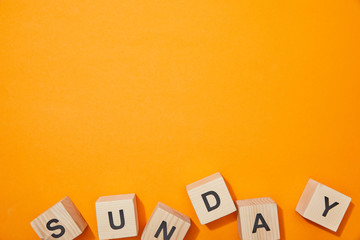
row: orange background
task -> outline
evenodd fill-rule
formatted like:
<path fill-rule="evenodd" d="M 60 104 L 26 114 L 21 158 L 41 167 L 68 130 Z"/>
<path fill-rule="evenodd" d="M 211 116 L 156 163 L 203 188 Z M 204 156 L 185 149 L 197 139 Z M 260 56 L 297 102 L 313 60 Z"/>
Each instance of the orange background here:
<path fill-rule="evenodd" d="M 225 177 L 234 199 L 271 197 L 278 203 L 282 238 L 290 240 L 311 239 L 360 239 L 359 221 L 360 187 L 360 0 L 222 1 L 46 1 L 0 1 L 0 150 L 1 164 L 0 239 L 38 239 L 29 222 L 68 194 L 90 225 L 79 239 L 98 239 L 94 204 L 99 196 L 136 192 L 139 201 L 140 225 L 142 230 L 157 202 L 161 201 L 191 217 L 194 223 L 185 239 L 238 239 L 235 213 L 205 226 L 200 225 L 185 190 L 186 185 L 218 171 Z M 338 233 L 333 233 L 307 221 L 295 212 L 297 202 L 309 177 L 354 198 Z"/>

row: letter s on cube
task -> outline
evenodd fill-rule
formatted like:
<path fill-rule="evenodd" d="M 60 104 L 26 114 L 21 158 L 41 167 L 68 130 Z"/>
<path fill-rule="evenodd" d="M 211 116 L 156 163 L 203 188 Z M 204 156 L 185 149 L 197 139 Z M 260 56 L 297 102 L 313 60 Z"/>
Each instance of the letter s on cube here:
<path fill-rule="evenodd" d="M 236 208 L 225 182 L 221 174 L 219 172 L 209 176 L 186 186 L 186 188 L 190 199 L 198 217 L 201 224 L 203 225 L 223 217 L 227 215 L 236 211 Z"/>
<path fill-rule="evenodd" d="M 87 224 L 85 220 L 74 204 L 69 197 L 66 197 L 60 201 L 46 211 L 31 222 L 31 225 L 34 230 L 41 239 L 50 239 L 71 240 L 75 238 L 81 234 L 87 226 Z"/>
<path fill-rule="evenodd" d="M 305 218 L 310 220 L 324 227 L 336 232 L 351 202 L 351 198 L 314 180 L 310 179 L 307 184 L 301 196 L 296 208 L 296 211 Z"/>

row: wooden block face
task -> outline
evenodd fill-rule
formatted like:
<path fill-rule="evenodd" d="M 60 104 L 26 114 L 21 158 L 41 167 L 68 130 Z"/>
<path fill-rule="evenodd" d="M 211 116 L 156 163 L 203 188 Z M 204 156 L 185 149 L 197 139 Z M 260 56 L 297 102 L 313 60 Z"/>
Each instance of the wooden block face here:
<path fill-rule="evenodd" d="M 138 219 L 136 199 L 136 194 L 124 194 L 122 195 L 118 195 L 101 197 L 97 200 L 96 204 L 96 211 L 98 230 L 100 240 L 114 239 L 137 236 L 139 227 L 138 224 Z"/>
<path fill-rule="evenodd" d="M 314 180 L 310 179 L 306 186 L 304 191 L 300 199 L 296 208 L 297 212 L 304 217 L 318 224 L 331 230 L 336 232 L 346 212 L 351 201 L 351 198 Z"/>
<path fill-rule="evenodd" d="M 218 219 L 236 211 L 236 208 L 225 182 L 223 178 L 220 173 L 216 173 L 212 175 L 191 184 L 186 187 L 190 199 L 198 217 L 201 224 L 203 225 Z"/>
<path fill-rule="evenodd" d="M 185 236 L 189 229 L 191 224 L 190 218 L 175 210 L 169 207 L 164 204 L 159 202 L 157 205 L 144 229 L 141 239 L 144 240 L 151 240 L 155 239 L 162 240 L 182 240 Z"/>
<path fill-rule="evenodd" d="M 278 217 L 277 204 L 270 198 L 256 198 L 254 199 L 240 200 L 236 202 L 238 209 L 238 227 L 240 238 L 243 240 L 276 240 L 280 239 L 280 234 Z"/>
<path fill-rule="evenodd" d="M 41 239 L 51 239 L 70 240 L 75 238 L 81 234 L 87 226 L 86 222 L 69 197 L 66 197 L 46 211 L 31 222 L 32 227 Z"/>

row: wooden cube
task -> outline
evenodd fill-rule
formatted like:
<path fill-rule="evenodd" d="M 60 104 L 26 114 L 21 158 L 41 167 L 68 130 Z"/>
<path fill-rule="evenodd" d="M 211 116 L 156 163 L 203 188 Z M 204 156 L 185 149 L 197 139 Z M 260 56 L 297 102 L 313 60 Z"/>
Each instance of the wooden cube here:
<path fill-rule="evenodd" d="M 241 200 L 236 201 L 238 209 L 238 227 L 239 235 L 242 240 L 276 240 L 280 239 L 280 234 L 278 216 L 277 205 L 269 196 L 264 198 L 257 198 L 253 199 Z"/>
<path fill-rule="evenodd" d="M 96 212 L 98 229 L 99 239 L 102 240 L 110 239 L 114 239 L 137 236 L 139 228 L 138 219 L 137 207 L 135 194 L 122 194 L 124 195 L 104 196 L 99 198 L 96 202 Z"/>
<path fill-rule="evenodd" d="M 188 231 L 190 227 L 191 223 L 190 218 L 179 212 L 164 204 L 159 202 L 156 207 L 144 229 L 143 233 L 141 237 L 142 240 L 150 240 L 154 239 L 161 240 L 183 240 Z"/>
<path fill-rule="evenodd" d="M 31 223 L 32 227 L 41 239 L 51 239 L 70 240 L 75 238 L 81 234 L 87 226 L 87 224 L 83 217 L 69 197 L 66 197 L 60 201 L 53 206 L 35 219 Z"/>
<path fill-rule="evenodd" d="M 301 196 L 296 208 L 296 211 L 305 218 L 306 218 L 322 226 L 336 232 L 346 212 L 351 201 L 351 198 L 324 185 L 310 178 Z"/>
<path fill-rule="evenodd" d="M 191 184 L 187 185 L 186 189 L 193 206 L 201 224 L 203 225 L 218 219 L 236 211 L 236 208 L 225 182 L 221 174 L 219 172 L 202 179 Z"/>

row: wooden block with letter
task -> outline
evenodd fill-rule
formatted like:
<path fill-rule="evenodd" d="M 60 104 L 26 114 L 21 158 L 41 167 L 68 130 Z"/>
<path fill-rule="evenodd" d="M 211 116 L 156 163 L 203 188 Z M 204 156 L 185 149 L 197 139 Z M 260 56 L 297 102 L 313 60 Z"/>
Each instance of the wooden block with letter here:
<path fill-rule="evenodd" d="M 203 225 L 218 219 L 236 211 L 236 208 L 225 182 L 221 174 L 219 172 L 191 184 L 187 185 L 186 189 L 190 199 L 198 217 L 201 224 Z"/>
<path fill-rule="evenodd" d="M 238 229 L 241 240 L 276 240 L 280 239 L 280 234 L 278 216 L 277 205 L 269 196 L 264 198 L 257 198 L 253 199 L 241 200 L 236 201 L 238 209 Z"/>
<path fill-rule="evenodd" d="M 96 212 L 98 229 L 99 239 L 102 240 L 110 239 L 114 239 L 137 236 L 139 228 L 138 219 L 137 207 L 135 194 L 123 194 L 121 195 L 117 195 L 100 197 L 96 202 Z"/>
<path fill-rule="evenodd" d="M 190 218 L 179 212 L 164 204 L 159 202 L 156 207 L 144 229 L 143 233 L 141 237 L 142 240 L 151 240 L 155 239 L 164 240 L 183 240 L 188 231 L 190 227 L 191 223 Z"/>
<path fill-rule="evenodd" d="M 81 234 L 87 226 L 87 224 L 83 217 L 69 197 L 66 197 L 60 201 L 53 206 L 35 219 L 31 223 L 32 227 L 41 239 L 51 239 L 70 240 L 75 238 Z"/>
<path fill-rule="evenodd" d="M 336 232 L 346 212 L 351 201 L 351 198 L 314 180 L 310 179 L 307 184 L 301 196 L 296 208 L 296 211 L 305 218 L 306 218 L 322 226 Z"/>

